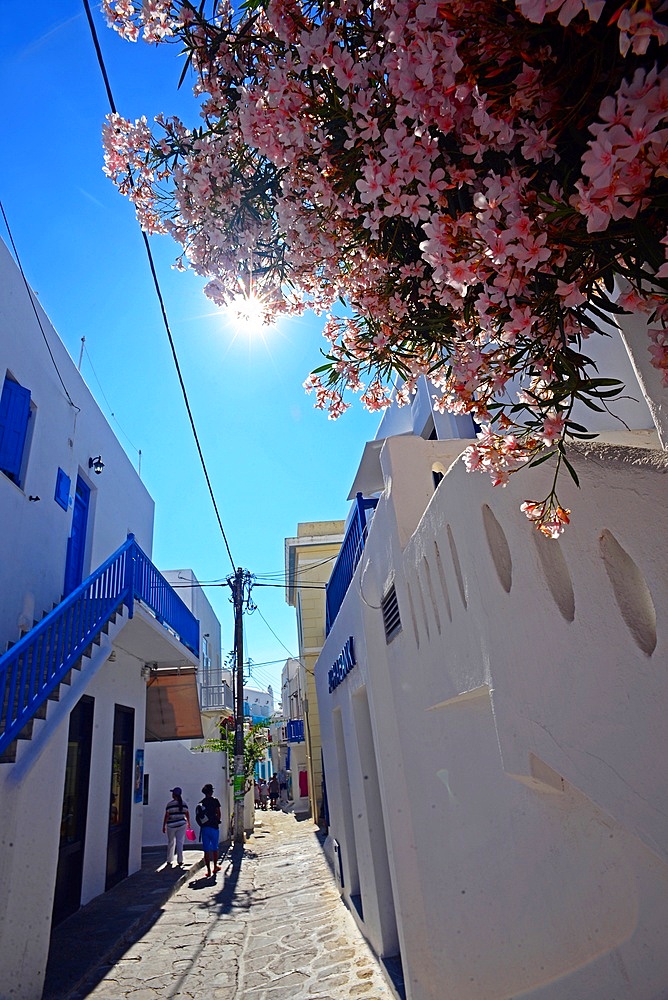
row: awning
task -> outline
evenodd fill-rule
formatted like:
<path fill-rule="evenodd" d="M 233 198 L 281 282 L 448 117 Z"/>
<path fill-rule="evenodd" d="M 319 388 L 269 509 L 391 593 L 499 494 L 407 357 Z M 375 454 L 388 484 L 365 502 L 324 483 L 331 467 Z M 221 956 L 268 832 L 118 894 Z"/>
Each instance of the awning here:
<path fill-rule="evenodd" d="M 145 741 L 150 742 L 176 740 L 195 739 L 203 737 L 195 667 L 169 668 L 156 667 L 152 670 L 147 686 Z"/>

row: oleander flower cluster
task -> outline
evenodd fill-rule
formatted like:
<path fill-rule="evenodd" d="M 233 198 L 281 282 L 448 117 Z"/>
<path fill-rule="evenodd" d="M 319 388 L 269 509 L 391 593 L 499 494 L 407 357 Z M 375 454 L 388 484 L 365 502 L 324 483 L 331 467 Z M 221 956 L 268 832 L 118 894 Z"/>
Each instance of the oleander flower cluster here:
<path fill-rule="evenodd" d="M 572 469 L 565 444 L 588 433 L 571 415 L 576 402 L 604 411 L 624 387 L 595 368 L 587 353 L 587 340 L 617 313 L 633 310 L 648 314 L 650 359 L 668 386 L 668 76 L 666 72 L 667 0 L 251 0 L 238 7 L 222 1 L 210 12 L 186 0 L 103 0 L 109 21 L 126 39 L 180 43 L 193 73 L 202 116 L 196 125 L 165 116 L 150 124 L 111 115 L 104 129 L 105 171 L 134 203 L 144 230 L 170 234 L 183 249 L 177 263 L 209 278 L 205 291 L 219 305 L 251 293 L 260 299 L 266 320 L 311 309 L 324 316 L 325 360 L 304 383 L 332 418 L 347 409 L 346 393 L 357 392 L 372 411 L 409 400 L 419 375 L 430 377 L 436 409 L 471 415 L 482 431 L 466 457 L 468 467 L 488 472 L 499 486 L 520 468 L 551 459 L 555 477 L 549 497 L 522 505 L 525 513 L 546 535 L 557 536 L 569 518 L 556 493 L 559 471 Z"/>

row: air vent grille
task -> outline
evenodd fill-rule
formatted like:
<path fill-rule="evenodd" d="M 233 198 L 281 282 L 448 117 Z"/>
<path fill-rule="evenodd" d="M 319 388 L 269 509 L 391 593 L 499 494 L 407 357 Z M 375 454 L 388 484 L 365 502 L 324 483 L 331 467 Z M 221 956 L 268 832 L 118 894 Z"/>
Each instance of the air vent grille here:
<path fill-rule="evenodd" d="M 393 584 L 383 598 L 381 604 L 386 642 L 390 642 L 401 630 L 402 626 L 395 588 Z"/>

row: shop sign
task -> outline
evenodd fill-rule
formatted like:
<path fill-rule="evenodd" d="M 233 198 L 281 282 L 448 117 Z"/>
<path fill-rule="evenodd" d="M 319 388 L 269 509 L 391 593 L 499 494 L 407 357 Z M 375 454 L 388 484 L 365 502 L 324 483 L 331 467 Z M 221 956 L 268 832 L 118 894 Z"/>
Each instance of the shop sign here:
<path fill-rule="evenodd" d="M 353 642 L 353 636 L 349 637 L 337 659 L 328 672 L 329 690 L 330 693 L 342 682 L 350 671 L 356 664 Z"/>

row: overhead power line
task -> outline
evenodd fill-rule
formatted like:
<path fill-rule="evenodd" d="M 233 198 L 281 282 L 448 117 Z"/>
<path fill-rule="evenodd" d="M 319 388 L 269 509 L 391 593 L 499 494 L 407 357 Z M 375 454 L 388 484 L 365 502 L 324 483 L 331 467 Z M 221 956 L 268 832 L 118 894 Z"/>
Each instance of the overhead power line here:
<path fill-rule="evenodd" d="M 288 648 L 269 624 L 266 619 L 262 613 L 261 609 L 256 605 L 255 608 L 265 624 L 269 630 L 279 643 L 286 651 L 291 659 L 299 659 Z"/>
<path fill-rule="evenodd" d="M 331 562 L 335 561 L 338 557 L 338 551 L 337 553 L 318 562 L 306 565 L 303 571 L 305 573 Z M 278 571 L 274 571 L 263 573 L 258 573 L 254 574 L 256 579 L 286 578 L 285 569 Z M 299 579 L 298 575 L 295 579 Z"/>
<path fill-rule="evenodd" d="M 214 510 L 229 559 L 234 571 L 236 567 L 224 528 L 201 446 L 174 342 L 172 335 L 148 237 L 144 231 L 140 229 L 148 259 L 150 269 L 173 359 L 196 446 Z M 88 0 L 83 0 L 85 10 L 98 62 L 104 82 L 111 110 L 114 115 L 117 111 L 103 57 Z"/>

